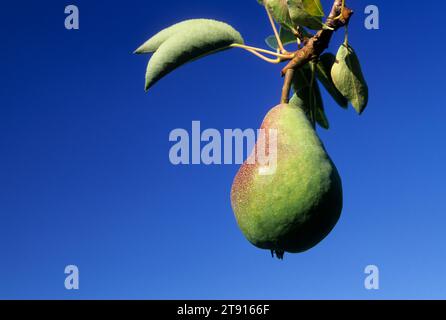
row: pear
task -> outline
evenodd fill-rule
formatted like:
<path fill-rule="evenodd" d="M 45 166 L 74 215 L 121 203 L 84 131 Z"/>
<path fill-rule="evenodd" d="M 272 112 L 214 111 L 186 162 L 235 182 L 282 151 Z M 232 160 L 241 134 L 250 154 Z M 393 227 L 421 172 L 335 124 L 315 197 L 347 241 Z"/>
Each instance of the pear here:
<path fill-rule="evenodd" d="M 283 258 L 284 252 L 296 253 L 303 252 L 317 245 L 331 232 L 339 219 L 342 209 L 342 183 L 338 172 L 303 110 L 297 106 L 286 104 L 281 104 L 272 109 L 265 118 L 261 127 L 265 133 L 260 135 L 252 153 L 240 168 L 234 180 L 231 192 L 231 204 L 240 229 L 248 240 L 258 248 L 271 250 L 272 254 L 276 253 L 278 258 Z M 270 158 L 275 155 L 277 162 L 274 172 L 266 174 L 261 161 L 256 161 L 262 144 Z M 276 149 L 270 146 L 270 134 L 276 133 Z"/>

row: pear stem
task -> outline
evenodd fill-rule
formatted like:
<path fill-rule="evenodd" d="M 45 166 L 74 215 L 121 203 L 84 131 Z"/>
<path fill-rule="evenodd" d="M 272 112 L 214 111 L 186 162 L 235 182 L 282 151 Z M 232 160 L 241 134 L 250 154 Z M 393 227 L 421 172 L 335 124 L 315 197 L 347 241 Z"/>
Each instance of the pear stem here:
<path fill-rule="evenodd" d="M 285 75 L 284 84 L 282 89 L 281 104 L 288 104 L 290 99 L 289 96 L 290 96 L 291 86 L 294 76 L 295 69 L 288 69 Z"/>

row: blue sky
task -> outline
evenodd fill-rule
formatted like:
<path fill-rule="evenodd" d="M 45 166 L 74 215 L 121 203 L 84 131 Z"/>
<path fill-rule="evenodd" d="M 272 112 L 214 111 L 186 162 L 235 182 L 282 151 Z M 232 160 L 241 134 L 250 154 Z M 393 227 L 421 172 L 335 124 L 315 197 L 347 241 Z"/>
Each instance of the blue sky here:
<path fill-rule="evenodd" d="M 256 249 L 246 241 L 236 225 L 229 202 L 230 186 L 239 166 L 172 166 L 169 161 L 169 132 L 176 128 L 190 128 L 192 120 L 199 120 L 204 128 L 257 128 L 268 110 L 277 104 L 281 88 L 280 67 L 267 64 L 242 51 L 232 50 L 186 65 L 161 81 L 147 95 L 143 90 L 146 58 L 130 54 L 136 47 L 160 29 L 184 19 L 206 17 L 228 22 L 241 32 L 248 44 L 264 46 L 263 39 L 271 33 L 263 9 L 254 1 L 231 0 L 220 2 L 198 0 L 161 2 L 157 1 L 79 1 L 69 3 L 60 1 L 9 3 L 0 11 L 0 32 L 2 43 L 0 54 L 0 250 L 0 298 L 114 299 L 193 298 L 337 299 L 446 298 L 444 168 L 446 153 L 444 149 L 444 69 L 443 16 L 446 6 L 442 1 L 427 1 L 414 10 L 414 4 L 394 1 L 351 1 L 355 14 L 351 23 L 350 40 L 361 60 L 370 89 L 370 103 L 363 117 L 341 109 L 326 95 L 325 104 L 332 128 L 320 134 L 343 179 L 345 204 L 342 217 L 334 231 L 317 247 L 303 254 L 286 256 L 284 261 L 273 260 L 268 252 Z M 379 5 L 382 29 L 373 31 L 364 29 L 364 7 L 369 4 Z M 64 287 L 64 267 L 71 263 L 80 268 L 80 291 L 67 291 Z M 80 31 L 64 30 L 64 7 L 74 3 L 80 8 Z M 380 269 L 380 291 L 364 290 L 364 267 L 375 263 Z M 337 34 L 330 49 L 335 52 L 342 39 L 342 34 Z M 331 1 L 323 0 L 327 10 Z"/>

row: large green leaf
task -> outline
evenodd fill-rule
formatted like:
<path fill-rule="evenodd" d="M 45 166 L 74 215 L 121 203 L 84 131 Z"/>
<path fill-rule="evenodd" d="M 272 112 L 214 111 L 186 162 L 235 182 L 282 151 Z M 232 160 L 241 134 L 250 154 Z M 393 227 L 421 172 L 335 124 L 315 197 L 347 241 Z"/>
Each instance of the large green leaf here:
<path fill-rule="evenodd" d="M 289 44 L 297 43 L 297 39 L 295 35 L 289 30 L 285 28 L 281 27 L 280 30 L 279 35 L 283 45 L 285 46 Z M 265 39 L 266 44 L 271 48 L 276 50 L 278 49 L 278 45 L 276 37 L 272 35 Z"/>
<path fill-rule="evenodd" d="M 153 53 L 168 39 L 174 35 L 180 32 L 188 29 L 200 24 L 208 22 L 212 20 L 206 19 L 190 19 L 192 20 L 187 20 L 180 22 L 162 30 L 148 40 L 142 45 L 137 49 L 136 49 L 134 53 L 139 54 Z"/>
<path fill-rule="evenodd" d="M 359 115 L 365 110 L 368 102 L 368 87 L 363 75 L 358 57 L 353 49 L 350 45 L 342 44 L 336 56 L 336 60 L 331 70 L 332 79 L 336 87 L 351 103 Z"/>
<path fill-rule="evenodd" d="M 317 81 L 314 80 L 312 76 L 312 71 L 307 64 L 305 66 L 298 69 L 295 72 L 293 80 L 293 86 L 294 94 L 290 100 L 290 104 L 296 105 L 304 110 L 311 122 L 317 122 L 322 128 L 327 129 L 329 128 L 329 123 L 326 114 L 325 114 L 323 102 L 321 94 Z"/>
<path fill-rule="evenodd" d="M 143 53 L 155 50 L 155 52 L 149 61 L 146 74 L 146 91 L 163 77 L 177 68 L 191 61 L 196 60 L 207 55 L 230 48 L 230 44 L 243 44 L 243 39 L 239 33 L 233 28 L 225 23 L 213 20 L 201 19 L 190 20 L 174 27 L 169 31 L 162 32 L 150 40 L 138 51 Z"/>
<path fill-rule="evenodd" d="M 322 18 L 324 15 L 323 9 L 320 0 L 287 0 L 290 18 L 295 26 L 303 26 L 315 30 L 321 29 L 323 25 Z"/>
<path fill-rule="evenodd" d="M 335 56 L 330 53 L 326 53 L 321 55 L 319 61 L 317 65 L 317 77 L 318 79 L 333 98 L 341 107 L 346 108 L 348 107 L 348 101 L 335 86 L 331 77 L 331 71 L 332 67 L 336 60 Z"/>
<path fill-rule="evenodd" d="M 290 14 L 288 9 L 287 0 L 258 0 L 258 2 L 266 7 L 276 21 L 284 27 L 289 29 L 293 29 L 294 25 L 291 19 Z"/>

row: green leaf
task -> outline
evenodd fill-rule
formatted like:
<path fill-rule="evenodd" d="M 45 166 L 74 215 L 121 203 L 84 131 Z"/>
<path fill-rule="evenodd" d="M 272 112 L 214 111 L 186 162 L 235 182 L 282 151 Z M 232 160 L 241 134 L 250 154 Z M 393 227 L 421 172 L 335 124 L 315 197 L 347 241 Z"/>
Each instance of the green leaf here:
<path fill-rule="evenodd" d="M 152 37 L 137 49 L 135 50 L 134 54 L 146 54 L 155 52 L 165 41 L 174 35 L 182 31 L 190 28 L 196 25 L 210 21 L 209 19 L 193 19 L 189 20 L 183 21 L 164 29 Z"/>
<path fill-rule="evenodd" d="M 353 49 L 350 45 L 342 44 L 336 56 L 336 60 L 331 70 L 332 79 L 336 87 L 350 102 L 358 113 L 358 114 L 362 114 L 366 107 L 368 102 L 368 87 L 363 75 L 358 57 Z"/>
<path fill-rule="evenodd" d="M 270 35 L 272 36 L 268 36 L 265 40 L 265 43 L 272 49 L 277 50 L 278 48 L 278 43 L 275 36 L 274 35 Z"/>
<path fill-rule="evenodd" d="M 324 15 L 324 11 L 321 3 L 320 0 L 302 0 L 303 6 L 306 12 L 315 17 L 323 17 Z"/>
<path fill-rule="evenodd" d="M 258 2 L 266 7 L 273 17 L 281 26 L 289 29 L 293 29 L 294 25 L 291 19 L 290 14 L 288 9 L 287 0 L 258 0 Z"/>
<path fill-rule="evenodd" d="M 323 102 L 320 90 L 317 81 L 312 81 L 312 70 L 306 65 L 296 70 L 293 80 L 293 89 L 295 93 L 290 100 L 289 104 L 295 105 L 303 109 L 310 121 L 316 121 L 322 128 L 327 129 L 329 128 L 329 123 L 325 114 Z M 314 113 L 314 120 L 313 118 Z"/>
<path fill-rule="evenodd" d="M 282 27 L 280 30 L 279 35 L 283 45 L 285 46 L 290 44 L 297 43 L 297 39 L 291 31 L 287 29 Z M 277 38 L 273 35 L 272 35 L 265 39 L 266 44 L 271 48 L 275 50 L 279 49 L 278 48 Z"/>
<path fill-rule="evenodd" d="M 318 79 L 333 98 L 341 107 L 346 108 L 348 107 L 348 101 L 339 91 L 334 84 L 331 75 L 331 71 L 332 67 L 336 60 L 335 56 L 330 53 L 326 53 L 320 56 L 320 60 L 317 65 L 317 77 Z"/>
<path fill-rule="evenodd" d="M 292 21 L 295 26 L 303 26 L 315 30 L 321 29 L 323 27 L 322 18 L 324 15 L 323 9 L 320 0 L 287 0 L 290 17 Z"/>
<path fill-rule="evenodd" d="M 147 44 L 141 52 L 155 49 L 155 52 L 149 61 L 146 74 L 146 91 L 163 77 L 182 65 L 213 53 L 227 49 L 233 44 L 243 44 L 244 42 L 240 34 L 233 28 L 225 23 L 213 20 L 201 19 L 197 19 L 176 27 L 169 31 L 165 31 L 165 35 L 159 33 L 155 40 L 149 40 Z"/>
<path fill-rule="evenodd" d="M 325 111 L 322 104 L 322 107 L 320 107 L 316 108 L 316 120 L 319 126 L 320 126 L 324 129 L 328 130 L 330 127 L 329 121 L 325 113 Z"/>

